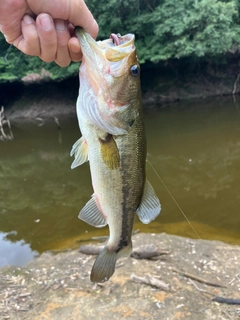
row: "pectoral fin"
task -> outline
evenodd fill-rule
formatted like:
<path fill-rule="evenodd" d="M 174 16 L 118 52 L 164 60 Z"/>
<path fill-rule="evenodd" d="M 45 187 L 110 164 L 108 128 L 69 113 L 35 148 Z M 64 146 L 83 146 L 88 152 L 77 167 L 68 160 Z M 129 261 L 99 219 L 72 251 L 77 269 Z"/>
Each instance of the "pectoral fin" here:
<path fill-rule="evenodd" d="M 118 149 L 115 141 L 112 135 L 108 134 L 107 135 L 104 139 L 99 138 L 101 149 L 101 155 L 104 162 L 107 167 L 112 170 L 115 169 L 119 168 L 120 162 L 120 158 Z"/>
<path fill-rule="evenodd" d="M 74 156 L 75 158 L 71 166 L 71 169 L 73 169 L 78 166 L 88 161 L 88 149 L 86 140 L 82 137 L 80 139 L 76 141 L 72 148 L 70 155 L 71 156 L 75 155 Z"/>
<path fill-rule="evenodd" d="M 140 206 L 137 209 L 137 214 L 142 223 L 147 224 L 149 223 L 156 218 L 159 214 L 161 210 L 161 205 L 157 196 L 156 195 L 154 190 L 152 186 L 148 180 L 146 179 L 144 190 Z"/>
<path fill-rule="evenodd" d="M 98 207 L 97 203 L 95 199 L 95 198 L 94 194 L 92 197 L 86 204 L 80 212 L 78 216 L 78 218 L 82 220 L 92 226 L 100 228 L 106 226 L 107 224 L 107 222 L 103 214 Z"/>

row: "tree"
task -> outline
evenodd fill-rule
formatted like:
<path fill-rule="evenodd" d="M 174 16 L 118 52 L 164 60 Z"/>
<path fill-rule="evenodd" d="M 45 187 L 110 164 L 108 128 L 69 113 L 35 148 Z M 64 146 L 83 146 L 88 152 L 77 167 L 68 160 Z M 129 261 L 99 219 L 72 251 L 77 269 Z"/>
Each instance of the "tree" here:
<path fill-rule="evenodd" d="M 105 37 L 111 32 L 115 32 L 126 33 L 130 32 L 135 33 L 137 46 L 141 62 L 148 60 L 155 62 L 162 61 L 173 58 L 179 58 L 187 56 L 195 56 L 200 57 L 205 56 L 223 54 L 239 45 L 240 41 L 240 27 L 237 22 L 238 14 L 238 6 L 236 1 L 202 0 L 182 0 L 178 1 L 172 0 L 112 0 L 108 2 L 101 0 L 86 1 L 92 10 L 100 26 L 100 31 L 99 35 Z"/>
<path fill-rule="evenodd" d="M 87 0 L 87 4 L 94 15 L 100 26 L 99 39 L 103 39 L 109 37 L 110 33 L 134 33 L 136 37 L 136 44 L 141 64 L 147 61 L 155 62 L 164 61 L 171 59 L 180 59 L 188 56 L 191 60 L 202 59 L 215 59 L 220 56 L 223 57 L 228 51 L 236 51 L 240 43 L 240 26 L 239 22 L 240 0 L 125 0 Z M 78 64 L 73 63 L 66 68 L 61 68 L 54 63 L 48 64 L 35 57 L 28 57 L 6 44 L 4 38 L 0 33 L 0 81 L 11 81 L 16 79 L 20 79 L 27 74 L 32 73 L 40 73 L 43 68 L 51 74 L 51 78 L 60 80 L 71 75 L 78 73 Z"/>

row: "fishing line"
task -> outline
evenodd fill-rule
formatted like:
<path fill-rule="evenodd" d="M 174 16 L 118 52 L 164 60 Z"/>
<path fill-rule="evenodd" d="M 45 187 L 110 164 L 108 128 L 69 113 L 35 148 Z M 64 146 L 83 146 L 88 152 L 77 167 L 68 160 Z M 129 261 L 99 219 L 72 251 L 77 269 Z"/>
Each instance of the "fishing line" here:
<path fill-rule="evenodd" d="M 201 239 L 201 238 L 194 227 L 193 226 L 180 206 L 170 191 L 162 179 L 153 166 L 149 160 L 147 158 L 146 162 L 147 161 L 152 169 L 159 179 L 170 196 L 182 214 L 183 216 L 186 220 L 192 229 L 196 236 L 200 239 Z"/>

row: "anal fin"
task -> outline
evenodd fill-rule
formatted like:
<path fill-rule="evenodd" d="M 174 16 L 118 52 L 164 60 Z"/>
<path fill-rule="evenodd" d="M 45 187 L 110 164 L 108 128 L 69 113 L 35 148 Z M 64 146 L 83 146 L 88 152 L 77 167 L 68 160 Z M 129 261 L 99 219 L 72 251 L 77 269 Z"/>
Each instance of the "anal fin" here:
<path fill-rule="evenodd" d="M 100 228 L 105 226 L 107 225 L 107 221 L 103 214 L 98 207 L 94 194 L 93 193 L 92 197 L 86 204 L 80 212 L 78 216 L 78 218 L 82 220 L 92 226 Z"/>
<path fill-rule="evenodd" d="M 71 166 L 71 169 L 73 169 L 78 166 L 88 161 L 88 149 L 86 140 L 82 137 L 80 139 L 76 141 L 72 148 L 70 155 L 71 156 L 75 155 L 74 156 L 75 158 Z"/>
<path fill-rule="evenodd" d="M 140 205 L 137 209 L 137 214 L 139 218 L 142 223 L 147 224 L 154 220 L 159 214 L 161 210 L 161 205 L 159 200 L 152 186 L 148 180 L 146 179 L 144 190 L 142 198 Z"/>

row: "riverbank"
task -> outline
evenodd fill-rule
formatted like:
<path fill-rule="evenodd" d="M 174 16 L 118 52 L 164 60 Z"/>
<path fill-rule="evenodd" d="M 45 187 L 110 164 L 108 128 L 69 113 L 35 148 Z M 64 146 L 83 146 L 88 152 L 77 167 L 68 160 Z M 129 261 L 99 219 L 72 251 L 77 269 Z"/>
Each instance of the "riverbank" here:
<path fill-rule="evenodd" d="M 118 262 L 115 274 L 109 281 L 103 284 L 94 284 L 90 282 L 89 276 L 95 257 L 75 251 L 64 252 L 59 254 L 45 253 L 24 267 L 7 267 L 0 269 L 0 319 L 42 320 L 89 319 L 156 319 L 173 320 L 182 319 L 187 320 L 240 319 L 240 305 L 216 302 L 211 299 L 229 298 L 225 302 L 239 302 L 240 282 L 239 274 L 240 254 L 240 247 L 229 245 L 216 241 L 196 240 L 163 234 L 137 234 L 133 236 L 133 249 L 136 256 Z M 152 260 L 144 258 L 148 251 L 152 252 Z M 144 259 L 136 259 L 141 252 L 145 252 L 140 256 Z"/>
<path fill-rule="evenodd" d="M 165 107 L 170 103 L 187 100 L 189 101 L 194 100 L 205 99 L 211 97 L 216 97 L 231 96 L 236 97 L 240 94 L 239 71 L 237 62 L 231 62 L 231 64 L 219 67 L 212 65 L 196 65 L 194 68 L 186 63 L 182 65 L 175 62 L 175 64 L 158 67 L 154 65 L 143 66 L 141 73 L 143 109 L 147 109 Z M 8 118 L 15 120 L 21 118 L 33 119 L 39 117 L 45 119 L 55 117 L 63 117 L 75 115 L 75 109 L 79 86 L 78 75 L 59 82 L 50 81 L 46 79 L 39 83 L 35 82 L 8 83 L 0 85 L 0 105 L 4 106 Z"/>

